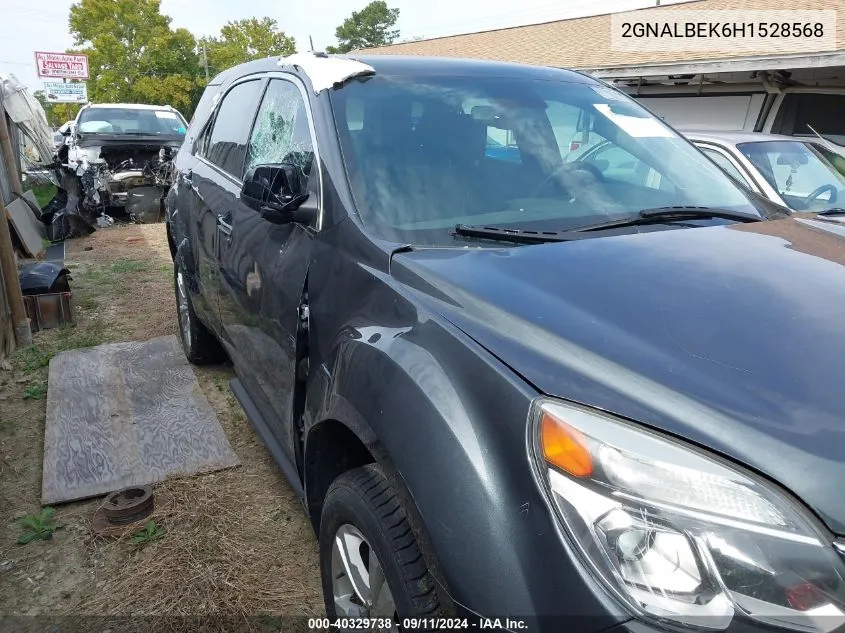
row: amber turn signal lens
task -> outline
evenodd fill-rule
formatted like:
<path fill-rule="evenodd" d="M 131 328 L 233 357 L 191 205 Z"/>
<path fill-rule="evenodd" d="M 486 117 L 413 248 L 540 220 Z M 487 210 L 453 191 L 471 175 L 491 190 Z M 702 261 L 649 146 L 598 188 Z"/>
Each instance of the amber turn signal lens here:
<path fill-rule="evenodd" d="M 540 432 L 541 443 L 545 460 L 550 464 L 576 477 L 587 477 L 593 474 L 593 464 L 586 438 L 581 432 L 546 412 L 542 413 Z"/>

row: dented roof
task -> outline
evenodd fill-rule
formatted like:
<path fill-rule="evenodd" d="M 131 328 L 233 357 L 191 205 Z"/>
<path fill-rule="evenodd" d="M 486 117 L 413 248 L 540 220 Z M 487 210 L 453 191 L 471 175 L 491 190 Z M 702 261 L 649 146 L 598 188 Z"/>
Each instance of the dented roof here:
<path fill-rule="evenodd" d="M 277 63 L 281 66 L 296 66 L 308 76 L 316 93 L 329 89 L 354 77 L 372 75 L 376 72 L 372 66 L 347 57 L 310 53 L 297 53 L 283 58 Z"/>

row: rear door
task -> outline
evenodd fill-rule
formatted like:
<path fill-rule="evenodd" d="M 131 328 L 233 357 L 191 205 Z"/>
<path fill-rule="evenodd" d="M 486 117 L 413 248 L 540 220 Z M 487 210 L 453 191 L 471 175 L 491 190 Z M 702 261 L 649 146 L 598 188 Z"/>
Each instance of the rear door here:
<path fill-rule="evenodd" d="M 225 340 L 244 386 L 270 426 L 274 435 L 294 463 L 296 430 L 293 424 L 293 395 L 296 378 L 297 335 L 300 319 L 299 308 L 310 258 L 315 227 L 294 223 L 278 225 L 264 219 L 254 210 L 236 200 L 232 207 L 231 238 L 221 244 L 221 273 L 220 316 Z M 305 89 L 294 77 L 280 75 L 269 79 L 248 144 L 246 166 L 288 164 L 295 166 L 301 185 L 309 190 L 311 195 L 305 205 L 317 208 L 320 193 L 319 170 L 316 165 L 314 133 Z"/>
<path fill-rule="evenodd" d="M 241 186 L 247 143 L 250 129 L 264 83 L 263 79 L 253 79 L 238 83 L 231 87 L 222 98 L 213 121 L 201 143 L 197 161 L 190 176 L 192 187 L 195 193 L 197 248 L 198 269 L 197 280 L 200 295 L 204 298 L 215 322 L 212 327 L 219 329 L 220 247 L 231 238 L 231 219 Z"/>

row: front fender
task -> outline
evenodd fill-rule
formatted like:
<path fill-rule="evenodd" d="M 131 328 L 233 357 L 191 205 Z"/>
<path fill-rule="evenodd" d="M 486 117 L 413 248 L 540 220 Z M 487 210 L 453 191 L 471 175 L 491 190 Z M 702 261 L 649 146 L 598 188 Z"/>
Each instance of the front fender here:
<path fill-rule="evenodd" d="M 414 324 L 403 327 L 369 326 L 346 327 L 337 339 L 330 362 L 324 364 L 307 406 L 306 425 L 326 419 L 340 420 L 357 434 L 378 460 L 388 463 L 403 481 L 439 564 L 437 575 L 454 601 L 482 615 L 532 616 L 536 614 L 586 617 L 591 621 L 584 629 L 599 630 L 620 621 L 598 605 L 602 595 L 588 576 L 575 583 L 582 571 L 564 547 L 532 476 L 526 448 L 527 415 L 535 392 L 500 362 L 448 324 L 422 313 Z"/>

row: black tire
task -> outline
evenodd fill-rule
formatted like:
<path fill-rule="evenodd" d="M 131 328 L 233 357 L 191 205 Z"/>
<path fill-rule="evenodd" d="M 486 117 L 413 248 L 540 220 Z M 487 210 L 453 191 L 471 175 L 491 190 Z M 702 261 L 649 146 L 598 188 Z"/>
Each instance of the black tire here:
<path fill-rule="evenodd" d="M 341 525 L 350 524 L 358 529 L 375 552 L 394 600 L 399 624 L 402 618 L 415 617 L 437 617 L 443 614 L 434 579 L 426 564 L 419 545 L 411 529 L 404 506 L 379 464 L 369 464 L 342 474 L 330 486 L 323 505 L 319 537 L 320 566 L 326 613 L 330 620 L 344 615 L 337 613 L 334 601 L 332 570 L 332 556 L 335 536 Z"/>
<path fill-rule="evenodd" d="M 198 318 L 194 310 L 190 294 L 187 275 L 181 271 L 179 264 L 174 262 L 174 286 L 176 298 L 177 318 L 179 324 L 180 340 L 187 359 L 191 364 L 202 365 L 219 363 L 226 359 L 225 352 L 217 339 Z M 184 305 L 180 306 L 180 273 L 182 277 L 182 291 L 184 295 Z"/>

